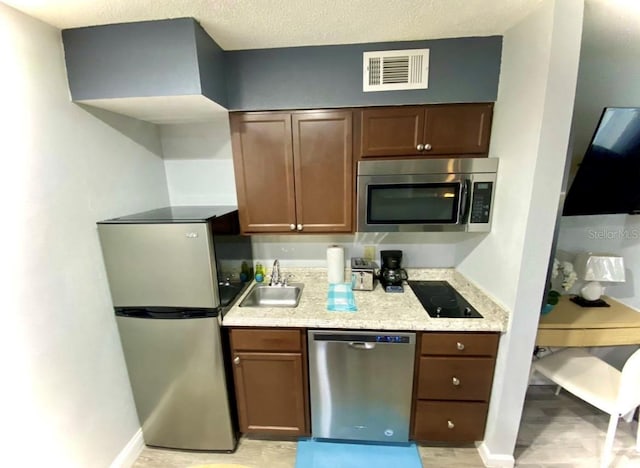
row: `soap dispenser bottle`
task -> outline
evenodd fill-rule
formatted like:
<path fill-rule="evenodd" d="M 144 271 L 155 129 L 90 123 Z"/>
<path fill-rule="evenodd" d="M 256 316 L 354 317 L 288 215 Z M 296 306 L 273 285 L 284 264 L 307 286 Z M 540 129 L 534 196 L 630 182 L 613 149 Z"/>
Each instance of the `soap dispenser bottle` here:
<path fill-rule="evenodd" d="M 261 263 L 257 263 L 256 265 L 255 274 L 255 278 L 256 282 L 260 282 L 259 283 L 264 281 L 265 273 L 264 267 Z"/>

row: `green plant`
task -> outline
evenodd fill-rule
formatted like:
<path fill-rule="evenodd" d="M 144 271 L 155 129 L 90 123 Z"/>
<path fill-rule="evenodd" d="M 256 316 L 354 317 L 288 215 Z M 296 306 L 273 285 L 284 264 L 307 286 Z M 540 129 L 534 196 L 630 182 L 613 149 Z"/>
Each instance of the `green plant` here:
<path fill-rule="evenodd" d="M 561 295 L 558 291 L 552 290 L 550 290 L 547 295 L 546 302 L 548 304 L 552 305 L 556 305 L 558 302 Z"/>

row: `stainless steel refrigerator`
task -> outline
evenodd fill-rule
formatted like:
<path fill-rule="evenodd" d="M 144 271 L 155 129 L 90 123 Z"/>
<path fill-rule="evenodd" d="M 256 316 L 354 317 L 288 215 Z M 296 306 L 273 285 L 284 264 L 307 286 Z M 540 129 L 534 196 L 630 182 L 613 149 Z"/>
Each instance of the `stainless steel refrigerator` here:
<path fill-rule="evenodd" d="M 239 279 L 243 264 L 252 265 L 251 239 L 240 235 L 236 207 L 182 207 L 163 208 L 98 222 L 98 230 L 117 322 L 137 411 L 146 445 L 193 450 L 234 450 L 237 441 L 225 354 L 220 326 L 223 315 L 246 285 Z"/>

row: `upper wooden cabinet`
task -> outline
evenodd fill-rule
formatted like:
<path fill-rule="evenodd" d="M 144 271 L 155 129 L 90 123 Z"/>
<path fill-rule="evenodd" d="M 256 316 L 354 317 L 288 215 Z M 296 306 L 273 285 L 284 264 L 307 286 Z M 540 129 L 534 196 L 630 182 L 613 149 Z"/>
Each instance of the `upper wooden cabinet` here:
<path fill-rule="evenodd" d="M 360 130 L 359 134 L 360 156 L 364 158 L 371 157 L 418 156 L 425 157 L 443 155 L 487 155 L 488 151 L 493 104 L 489 103 L 479 104 L 439 104 L 435 105 L 367 108 L 359 111 L 358 119 Z"/>
<path fill-rule="evenodd" d="M 241 113 L 230 114 L 235 175 L 241 228 L 244 233 L 291 232 L 352 232 L 353 202 L 352 110 L 332 111 L 317 111 Z"/>
<path fill-rule="evenodd" d="M 295 223 L 295 208 L 291 116 L 287 113 L 262 113 L 258 114 L 232 114 L 230 118 L 236 187 L 238 199 L 240 224 L 242 232 L 276 232 L 289 231 L 291 223 Z"/>

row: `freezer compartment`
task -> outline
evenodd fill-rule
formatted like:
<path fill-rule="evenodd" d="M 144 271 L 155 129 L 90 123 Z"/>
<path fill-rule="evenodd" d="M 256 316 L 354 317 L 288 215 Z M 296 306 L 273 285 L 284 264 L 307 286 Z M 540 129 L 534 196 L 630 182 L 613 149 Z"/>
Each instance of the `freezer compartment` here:
<path fill-rule="evenodd" d="M 162 318 L 162 311 L 155 310 L 149 315 L 132 313 L 130 309 L 128 317 L 124 312 L 116 317 L 137 411 L 146 445 L 183 449 L 232 451 L 236 444 L 236 435 L 231 415 L 218 316 L 198 318 L 181 318 L 174 314 L 167 314 L 167 318 Z M 190 317 L 186 310 L 183 317 Z"/>
<path fill-rule="evenodd" d="M 212 237 L 207 223 L 187 223 L 183 224 L 99 224 L 98 229 L 114 307 L 151 306 L 216 308 L 219 302 Z"/>
<path fill-rule="evenodd" d="M 308 331 L 312 437 L 320 438 L 386 442 L 408 442 L 415 355 L 415 333 L 322 331 Z"/>

